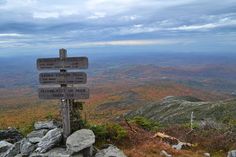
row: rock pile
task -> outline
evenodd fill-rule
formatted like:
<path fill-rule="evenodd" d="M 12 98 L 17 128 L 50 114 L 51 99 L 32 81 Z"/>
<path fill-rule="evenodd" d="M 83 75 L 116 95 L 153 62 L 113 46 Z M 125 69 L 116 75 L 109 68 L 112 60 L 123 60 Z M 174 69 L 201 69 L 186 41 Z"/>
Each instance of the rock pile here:
<path fill-rule="evenodd" d="M 236 150 L 233 150 L 228 152 L 228 156 L 226 157 L 236 157 Z"/>
<path fill-rule="evenodd" d="M 9 142 L 10 143 L 14 143 L 21 140 L 23 137 L 24 136 L 20 134 L 17 130 L 13 128 L 10 128 L 6 130 L 0 130 L 0 141 L 4 140 L 5 141 Z"/>
<path fill-rule="evenodd" d="M 62 129 L 53 121 L 47 121 L 43 122 L 36 122 L 34 126 L 35 130 L 28 134 L 25 138 L 17 140 L 11 143 L 4 139 L 0 141 L 0 157 L 111 157 L 109 156 L 116 157 L 126 157 L 123 152 L 113 145 L 109 145 L 108 147 L 101 150 L 94 149 L 93 145 L 95 142 L 95 136 L 92 130 L 86 129 L 82 129 L 75 132 L 67 138 L 66 142 L 66 146 L 62 145 Z"/>
<path fill-rule="evenodd" d="M 108 147 L 101 150 L 97 153 L 96 153 L 95 157 L 126 157 L 123 152 L 116 147 L 112 145 L 108 145 Z"/>

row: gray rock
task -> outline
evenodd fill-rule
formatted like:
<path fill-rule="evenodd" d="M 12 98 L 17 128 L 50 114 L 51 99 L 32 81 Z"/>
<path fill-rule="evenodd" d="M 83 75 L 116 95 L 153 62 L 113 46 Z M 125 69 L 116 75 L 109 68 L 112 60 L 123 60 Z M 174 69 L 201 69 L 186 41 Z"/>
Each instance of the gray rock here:
<path fill-rule="evenodd" d="M 6 141 L 0 141 L 0 153 L 4 153 L 13 146 L 12 144 Z"/>
<path fill-rule="evenodd" d="M 84 154 L 79 153 L 77 154 L 75 154 L 70 157 L 88 157 L 83 155 Z"/>
<path fill-rule="evenodd" d="M 93 153 L 93 149 L 94 151 L 93 146 L 90 147 L 86 148 L 80 151 L 80 153 L 86 157 L 92 157 Z"/>
<path fill-rule="evenodd" d="M 29 141 L 28 139 L 24 138 L 21 142 L 20 147 L 20 151 L 22 156 L 27 156 L 31 154 L 29 153 L 31 153 L 35 150 L 36 146 Z"/>
<path fill-rule="evenodd" d="M 100 150 L 98 153 L 96 153 L 95 157 L 126 157 L 126 156 L 121 150 L 116 147 L 112 145 L 111 144 L 108 148 Z"/>
<path fill-rule="evenodd" d="M 228 156 L 226 157 L 236 157 L 236 150 L 233 150 L 228 152 Z"/>
<path fill-rule="evenodd" d="M 178 141 L 178 144 L 174 145 L 172 145 L 172 149 L 173 148 L 177 150 L 185 149 L 189 149 L 193 146 L 189 143 L 185 143 L 180 141 Z"/>
<path fill-rule="evenodd" d="M 66 142 L 67 150 L 70 154 L 73 154 L 79 152 L 84 149 L 92 146 L 95 142 L 95 136 L 93 132 L 93 131 L 86 129 L 83 129 L 79 130 L 75 132 L 67 138 Z"/>
<path fill-rule="evenodd" d="M 22 134 L 18 132 L 15 128 L 10 128 L 6 130 L 0 130 L 0 141 L 3 140 L 8 141 L 6 142 L 14 143 L 19 141 L 23 138 Z"/>
<path fill-rule="evenodd" d="M 47 151 L 55 146 L 61 142 L 62 136 L 62 129 L 58 128 L 55 128 L 55 129 L 48 131 L 48 132 L 41 140 L 38 144 L 38 148 L 36 150 L 37 152 L 42 153 L 43 153 Z"/>
<path fill-rule="evenodd" d="M 8 152 L 6 152 L 4 157 L 11 157 L 15 156 L 20 153 L 20 148 L 21 142 L 19 141 L 20 142 L 16 142 L 11 148 L 6 151 Z"/>
<path fill-rule="evenodd" d="M 45 129 L 53 129 L 58 127 L 58 126 L 55 121 L 38 121 L 40 122 L 36 122 L 34 125 L 34 127 L 36 130 Z"/>
<path fill-rule="evenodd" d="M 204 157 L 210 157 L 211 156 L 210 153 L 204 153 L 204 155 L 203 153 Z"/>
<path fill-rule="evenodd" d="M 172 146 L 172 148 L 173 148 L 177 150 L 181 150 L 183 146 L 183 144 L 184 143 L 180 142 L 177 144 Z"/>
<path fill-rule="evenodd" d="M 168 157 L 172 157 L 173 156 L 169 154 L 164 150 L 163 149 L 160 153 L 160 156 Z"/>
<path fill-rule="evenodd" d="M 31 143 L 39 143 L 44 136 L 48 131 L 47 129 L 40 129 L 42 130 L 37 130 L 33 131 L 27 135 L 27 137 Z"/>
<path fill-rule="evenodd" d="M 45 153 L 41 153 L 35 152 L 30 155 L 30 157 L 71 157 L 70 154 L 68 154 L 64 148 L 54 148 L 49 151 Z"/>

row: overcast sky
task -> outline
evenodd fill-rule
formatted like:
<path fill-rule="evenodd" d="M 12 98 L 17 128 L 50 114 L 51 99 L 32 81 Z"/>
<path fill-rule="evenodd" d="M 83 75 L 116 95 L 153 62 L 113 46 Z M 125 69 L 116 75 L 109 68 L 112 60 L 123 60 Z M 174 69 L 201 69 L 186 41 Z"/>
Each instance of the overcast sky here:
<path fill-rule="evenodd" d="M 161 51 L 206 52 L 235 52 L 236 48 L 236 0 L 0 0 L 0 54 L 11 54 L 24 53 L 54 50 L 61 48 L 90 50 L 103 49 L 112 53 L 120 50 L 149 52 L 148 51 Z"/>

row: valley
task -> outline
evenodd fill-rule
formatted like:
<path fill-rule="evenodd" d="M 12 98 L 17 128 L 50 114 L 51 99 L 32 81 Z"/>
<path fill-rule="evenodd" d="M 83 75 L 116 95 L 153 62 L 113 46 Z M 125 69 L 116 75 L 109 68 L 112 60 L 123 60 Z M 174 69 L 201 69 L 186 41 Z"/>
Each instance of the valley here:
<path fill-rule="evenodd" d="M 181 128 L 183 125 L 187 125 L 192 111 L 196 114 L 196 122 L 206 119 L 211 118 L 221 123 L 228 123 L 225 125 L 235 125 L 235 97 L 232 93 L 236 90 L 236 73 L 235 68 L 236 64 L 233 62 L 234 56 L 222 58 L 221 56 L 209 60 L 201 56 L 178 55 L 154 54 L 148 57 L 140 54 L 134 57 L 123 55 L 113 57 L 109 56 L 101 58 L 91 57 L 88 73 L 88 86 L 91 92 L 90 99 L 85 101 L 81 115 L 85 120 L 91 124 L 101 125 L 109 123 L 123 122 L 127 115 L 133 115 L 128 117 L 142 116 L 159 122 L 167 127 L 163 130 L 171 135 L 177 137 L 181 136 L 186 128 Z M 38 72 L 36 71 L 35 62 L 36 57 L 30 57 L 24 60 L 14 58 L 14 62 L 10 62 L 11 58 L 1 58 L 2 63 L 0 69 L 2 72 L 0 82 L 0 128 L 3 129 L 10 127 L 15 127 L 25 134 L 29 132 L 32 128 L 32 124 L 36 121 L 46 119 L 60 119 L 60 109 L 59 100 L 47 101 L 38 99 L 37 90 L 39 86 L 38 79 Z M 178 156 L 178 152 L 172 152 L 170 148 L 154 140 L 148 140 L 144 143 L 134 145 L 129 149 L 121 144 L 117 144 L 128 154 L 132 154 L 131 156 L 136 157 L 131 148 L 136 149 L 146 148 L 149 153 L 155 148 L 166 148 L 170 151 Z M 191 102 L 191 107 L 187 106 L 180 107 L 182 104 L 162 104 L 166 96 L 187 96 L 203 104 L 199 106 Z M 176 128 L 180 127 L 181 130 L 179 134 L 171 132 L 167 129 L 172 127 Z M 191 141 L 192 136 L 184 139 L 191 142 L 197 142 L 204 143 L 205 140 L 194 139 Z M 213 103 L 220 104 L 220 107 L 211 108 Z M 179 155 L 188 154 L 191 156 L 192 152 L 186 152 Z M 204 145 L 200 145 L 197 149 L 203 149 Z M 153 133 L 146 132 L 149 138 Z M 197 136 L 201 136 L 201 132 L 196 132 Z M 9 71 L 5 67 L 11 67 Z M 169 105 L 169 109 L 164 107 Z M 223 111 L 221 115 L 219 111 Z"/>
<path fill-rule="evenodd" d="M 176 54 L 170 55 L 163 53 L 150 53 L 150 55 L 140 54 L 133 56 L 126 54 L 114 56 L 104 55 L 104 57 L 97 57 L 90 54 L 90 61 L 88 73 L 88 86 L 91 92 L 90 99 L 84 104 L 84 112 L 87 112 L 92 121 L 97 119 L 96 115 L 105 115 L 109 113 L 113 110 L 111 118 L 130 110 L 136 109 L 153 101 L 158 101 L 167 96 L 183 96 L 187 95 L 196 97 L 203 100 L 222 100 L 234 97 L 230 94 L 236 89 L 236 76 L 234 59 L 235 55 L 223 57 L 215 55 L 208 55 L 204 54 L 200 55 Z M 51 114 L 55 114 L 59 107 L 57 100 L 53 101 L 46 101 L 37 99 L 37 88 L 39 87 L 38 78 L 38 73 L 35 66 L 36 56 L 26 57 L 0 58 L 1 64 L 0 68 L 1 72 L 0 87 L 0 116 L 3 117 L 9 114 L 13 114 L 12 118 L 23 119 L 18 117 L 22 114 L 16 114 L 23 110 L 38 109 L 40 119 Z M 11 124 L 1 117 L 1 127 L 14 126 L 14 119 Z M 30 116 L 28 121 L 32 121 Z M 44 108 L 47 112 L 43 112 Z"/>

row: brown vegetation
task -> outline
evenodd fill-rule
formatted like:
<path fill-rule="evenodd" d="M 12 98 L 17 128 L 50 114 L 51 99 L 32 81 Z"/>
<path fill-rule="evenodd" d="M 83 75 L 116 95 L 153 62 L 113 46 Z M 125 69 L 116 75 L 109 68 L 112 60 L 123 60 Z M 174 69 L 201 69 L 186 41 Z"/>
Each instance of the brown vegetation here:
<path fill-rule="evenodd" d="M 174 156 L 181 157 L 202 157 L 203 152 L 201 151 L 181 150 L 177 150 L 173 149 L 170 145 L 157 138 L 153 138 L 153 137 L 155 133 L 143 129 L 137 126 L 132 124 L 132 128 L 136 131 L 135 132 L 131 130 L 129 126 L 123 122 L 122 126 L 124 126 L 128 133 L 128 135 L 126 139 L 121 143 L 117 142 L 116 144 L 121 148 L 124 150 L 125 154 L 129 157 L 159 157 L 162 150 L 164 150 L 170 154 Z"/>

